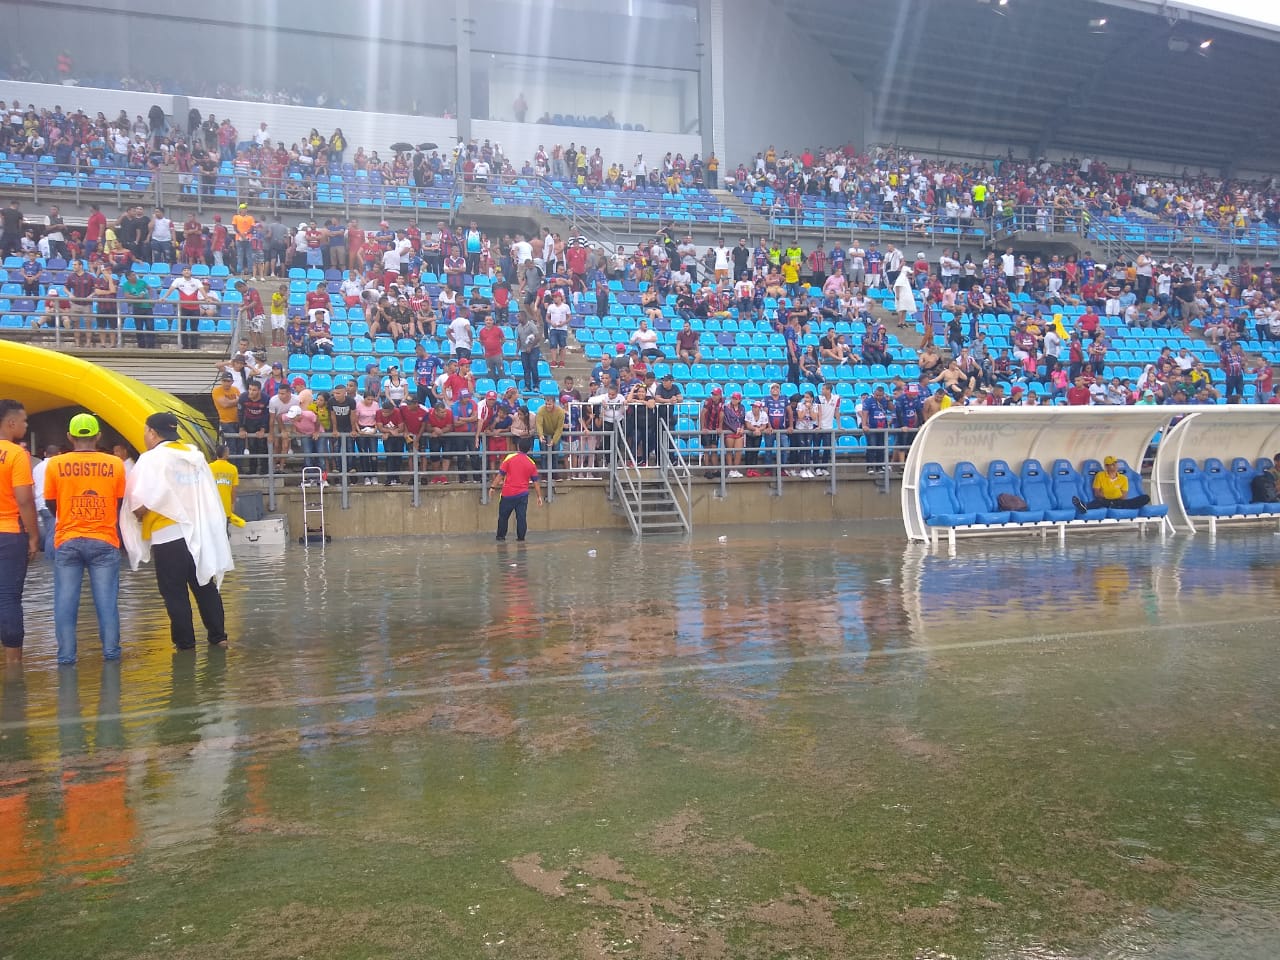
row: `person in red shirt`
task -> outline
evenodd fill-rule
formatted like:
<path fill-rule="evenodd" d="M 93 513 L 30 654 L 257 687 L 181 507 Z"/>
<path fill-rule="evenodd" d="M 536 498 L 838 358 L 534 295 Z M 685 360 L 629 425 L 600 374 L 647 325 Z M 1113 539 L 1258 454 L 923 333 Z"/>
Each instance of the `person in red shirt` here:
<path fill-rule="evenodd" d="M 313 322 L 318 319 L 329 320 L 329 288 L 325 287 L 324 280 L 320 280 L 313 291 L 307 291 L 307 296 L 305 306 L 307 313 L 307 319 Z M 316 316 L 321 314 L 325 316 Z"/>
<path fill-rule="evenodd" d="M 201 223 L 193 211 L 184 224 L 183 254 L 185 262 L 192 264 L 204 263 L 204 237 Z"/>
<path fill-rule="evenodd" d="M 506 375 L 503 357 L 503 346 L 507 335 L 496 322 L 492 315 L 487 315 L 477 337 L 482 345 L 490 376 L 497 377 L 502 377 Z"/>
<path fill-rule="evenodd" d="M 442 474 L 431 478 L 430 483 L 448 483 L 446 474 L 451 470 L 452 462 L 447 455 L 451 450 L 449 434 L 454 431 L 454 415 L 443 400 L 437 400 L 427 414 L 424 444 L 430 456 L 426 469 L 444 470 Z"/>
<path fill-rule="evenodd" d="M 585 290 L 585 279 L 588 257 L 588 251 L 584 242 L 570 241 L 570 245 L 566 251 L 566 261 L 570 272 L 574 290 L 581 291 Z"/>
<path fill-rule="evenodd" d="M 1074 385 L 1067 390 L 1067 401 L 1068 405 L 1076 406 L 1081 405 L 1089 405 L 1091 401 L 1091 395 L 1083 376 L 1079 376 L 1075 378 Z"/>
<path fill-rule="evenodd" d="M 64 285 L 70 302 L 69 311 L 77 346 L 83 348 L 90 345 L 90 338 L 94 347 L 100 345 L 96 329 L 92 328 L 92 297 L 97 285 L 95 277 L 85 271 L 82 261 L 76 259 L 72 264 L 72 271 L 67 277 Z"/>
<path fill-rule="evenodd" d="M 211 243 L 211 251 L 216 266 L 224 266 L 224 256 L 227 250 L 228 238 L 227 228 L 222 223 L 222 218 L 220 214 L 215 214 Z"/>
<path fill-rule="evenodd" d="M 498 280 L 492 285 L 491 290 L 494 317 L 499 324 L 504 324 L 508 323 L 511 291 L 509 283 L 503 278 L 501 268 L 498 267 Z"/>
<path fill-rule="evenodd" d="M 347 263 L 353 269 L 363 269 L 364 257 L 365 233 L 354 220 L 350 220 L 346 232 L 347 254 Z"/>
<path fill-rule="evenodd" d="M 410 467 L 415 469 L 414 464 L 422 443 L 422 435 L 427 417 L 427 411 L 418 402 L 415 393 L 408 393 L 405 402 L 394 412 L 393 421 L 402 427 L 405 447 L 408 454 Z"/>
<path fill-rule="evenodd" d="M 104 238 L 106 226 L 106 218 L 97 204 L 90 204 L 91 213 L 87 220 L 84 242 L 85 252 L 91 255 L 98 251 Z"/>
<path fill-rule="evenodd" d="M 495 492 L 501 489 L 496 537 L 496 542 L 505 542 L 511 514 L 515 512 L 517 541 L 525 542 L 527 531 L 527 512 L 530 484 L 535 491 L 538 504 L 542 505 L 544 501 L 536 463 L 528 455 L 532 445 L 531 438 L 519 438 L 517 451 L 504 457 L 491 488 Z"/>

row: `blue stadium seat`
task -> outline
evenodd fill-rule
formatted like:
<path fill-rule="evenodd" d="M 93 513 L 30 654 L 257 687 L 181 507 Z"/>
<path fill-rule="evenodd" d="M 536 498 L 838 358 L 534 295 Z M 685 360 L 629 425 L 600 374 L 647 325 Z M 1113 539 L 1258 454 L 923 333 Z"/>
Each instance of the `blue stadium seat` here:
<path fill-rule="evenodd" d="M 1024 499 L 1018 479 L 1005 460 L 994 460 L 989 463 L 987 475 L 988 491 L 993 502 L 997 501 L 1001 494 L 1007 493 Z M 1010 511 L 1010 520 L 1015 523 L 1036 523 L 1045 519 L 1043 510 L 1029 510 L 1023 511 Z"/>
<path fill-rule="evenodd" d="M 961 513 L 975 513 L 978 523 L 992 525 L 1009 523 L 1012 516 L 1010 512 L 997 510 L 984 478 L 972 462 L 963 461 L 956 464 L 953 474 L 955 499 Z"/>
<path fill-rule="evenodd" d="M 1058 508 L 1053 499 L 1049 476 L 1037 459 L 1027 459 L 1021 466 L 1019 477 L 1023 498 L 1028 505 L 1029 510 L 1041 512 L 1046 520 L 1054 522 L 1063 522 L 1075 519 L 1077 514 L 1073 506 L 1068 502 L 1069 509 Z"/>
<path fill-rule="evenodd" d="M 1194 460 L 1189 458 L 1182 458 L 1179 463 L 1179 487 L 1184 508 L 1188 515 L 1217 517 L 1222 516 L 1231 516 L 1234 512 L 1234 503 L 1229 507 L 1219 506 L 1211 500 L 1205 484 L 1205 478 Z"/>
<path fill-rule="evenodd" d="M 930 462 L 923 466 L 920 479 L 919 490 L 922 512 L 926 525 L 941 527 L 956 527 L 973 525 L 977 519 L 976 513 L 964 513 L 956 499 L 953 480 L 938 463 Z"/>
<path fill-rule="evenodd" d="M 1087 488 L 1082 477 L 1070 462 L 1064 459 L 1054 460 L 1050 481 L 1050 485 L 1055 504 L 1061 510 L 1071 509 L 1075 513 L 1073 499 L 1077 497 L 1087 504 L 1092 498 L 1092 491 Z M 1108 518 L 1108 511 L 1104 508 L 1087 509 L 1083 514 L 1077 514 L 1076 519 L 1087 521 L 1098 521 Z"/>
<path fill-rule="evenodd" d="M 1118 463 L 1119 472 L 1125 475 L 1129 482 L 1129 496 L 1134 497 L 1144 494 L 1141 474 L 1131 468 L 1122 458 Z M 1168 504 L 1149 504 L 1139 508 L 1139 516 L 1145 518 L 1159 518 L 1168 516 L 1169 508 Z"/>

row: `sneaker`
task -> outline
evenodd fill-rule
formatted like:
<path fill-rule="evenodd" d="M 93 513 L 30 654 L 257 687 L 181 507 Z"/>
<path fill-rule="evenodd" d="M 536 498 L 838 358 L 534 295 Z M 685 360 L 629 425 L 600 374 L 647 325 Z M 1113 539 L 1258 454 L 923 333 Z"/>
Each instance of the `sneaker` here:
<path fill-rule="evenodd" d="M 705 472 L 704 473 L 704 478 L 709 479 L 716 479 L 718 475 L 717 471 L 710 470 Z"/>
<path fill-rule="evenodd" d="M 1082 499 L 1077 496 L 1073 496 L 1072 502 L 1078 515 L 1083 515 L 1086 513 L 1088 508 Z"/>
<path fill-rule="evenodd" d="M 810 479 L 815 477 L 813 470 L 805 469 L 800 472 L 800 476 L 803 478 Z"/>
<path fill-rule="evenodd" d="M 743 478 L 743 473 L 737 470 L 729 470 L 728 476 L 732 478 Z"/>
<path fill-rule="evenodd" d="M 754 469 L 748 469 L 746 472 L 746 477 L 751 478 L 758 478 L 762 475 L 758 470 Z"/>

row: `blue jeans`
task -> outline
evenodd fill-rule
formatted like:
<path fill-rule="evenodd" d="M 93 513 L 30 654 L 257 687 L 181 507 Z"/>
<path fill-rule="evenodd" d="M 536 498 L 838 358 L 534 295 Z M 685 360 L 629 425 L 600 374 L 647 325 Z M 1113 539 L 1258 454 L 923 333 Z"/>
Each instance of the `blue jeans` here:
<path fill-rule="evenodd" d="M 321 451 L 320 443 L 324 442 L 321 437 L 301 435 L 299 438 L 304 456 L 304 467 L 322 467 L 322 458 L 316 455 Z"/>
<path fill-rule="evenodd" d="M 76 633 L 83 578 L 87 569 L 102 643 L 104 660 L 118 659 L 121 653 L 118 606 L 120 550 L 104 541 L 86 538 L 74 538 L 61 544 L 54 551 L 54 610 L 58 664 L 74 664 L 77 656 Z"/>
<path fill-rule="evenodd" d="M 251 240 L 240 240 L 235 240 L 237 256 L 237 271 L 242 274 L 251 272 L 253 263 L 253 248 Z"/>
<path fill-rule="evenodd" d="M 25 577 L 28 565 L 28 537 L 26 533 L 0 533 L 0 643 L 3 647 L 21 649 L 24 641 L 24 629 L 22 599 Z"/>

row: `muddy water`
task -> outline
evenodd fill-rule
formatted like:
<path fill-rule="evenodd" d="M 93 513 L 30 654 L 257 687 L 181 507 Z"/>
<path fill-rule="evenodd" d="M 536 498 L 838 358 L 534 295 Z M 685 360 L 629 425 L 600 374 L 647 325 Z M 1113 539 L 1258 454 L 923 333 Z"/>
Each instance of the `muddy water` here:
<path fill-rule="evenodd" d="M 1275 648 L 1279 540 L 1266 531 L 1194 538 L 1078 537 L 1066 545 L 963 543 L 955 559 L 905 547 L 891 528 L 747 527 L 643 546 L 613 532 L 504 545 L 478 540 L 355 541 L 244 558 L 225 588 L 232 649 L 173 655 L 151 580 L 126 576 L 122 599 L 126 660 L 102 665 L 83 612 L 79 667 L 54 666 L 47 567 L 30 580 L 28 661 L 0 683 L 0 957 L 706 957 L 1273 958 L 1280 949 L 1280 713 Z"/>

